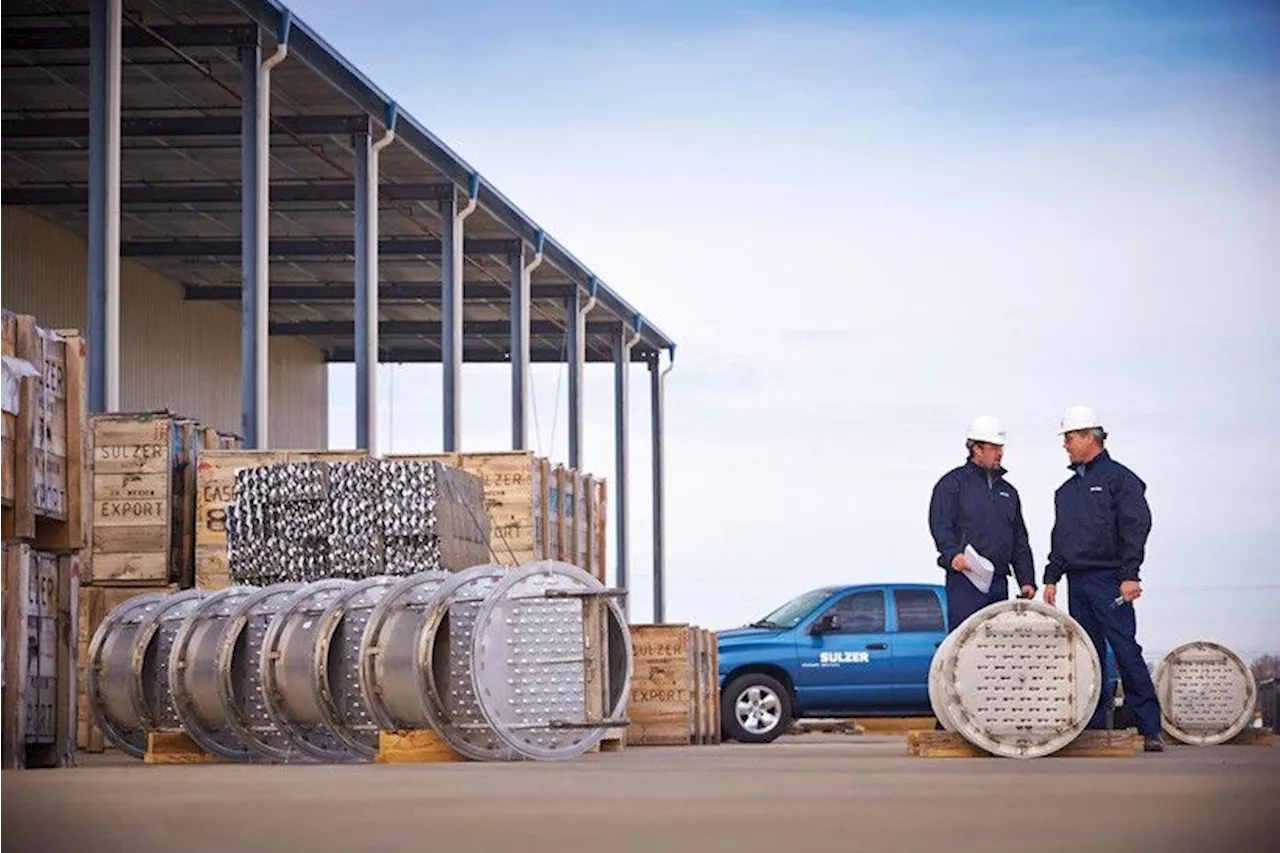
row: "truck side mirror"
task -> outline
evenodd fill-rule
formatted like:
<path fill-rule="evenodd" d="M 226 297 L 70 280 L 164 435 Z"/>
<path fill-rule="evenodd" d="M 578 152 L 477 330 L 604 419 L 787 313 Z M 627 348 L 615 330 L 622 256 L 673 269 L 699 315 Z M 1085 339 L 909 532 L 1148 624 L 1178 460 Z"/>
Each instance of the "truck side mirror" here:
<path fill-rule="evenodd" d="M 823 615 L 813 623 L 810 629 L 810 634 L 815 635 L 820 635 L 837 631 L 839 628 L 839 618 L 837 613 L 832 612 Z"/>

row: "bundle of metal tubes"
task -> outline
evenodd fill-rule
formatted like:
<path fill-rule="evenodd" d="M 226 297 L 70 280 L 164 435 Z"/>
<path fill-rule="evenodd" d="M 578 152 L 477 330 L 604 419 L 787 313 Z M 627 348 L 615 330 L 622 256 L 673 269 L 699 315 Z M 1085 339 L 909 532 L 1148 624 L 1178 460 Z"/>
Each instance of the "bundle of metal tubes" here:
<path fill-rule="evenodd" d="M 384 732 L 428 729 L 463 757 L 475 760 L 566 759 L 583 754 L 611 732 L 626 726 L 625 711 L 632 671 L 629 631 L 616 600 L 622 595 L 571 564 L 545 560 L 513 569 L 486 564 L 458 572 L 427 571 L 401 577 L 341 578 L 140 595 L 109 612 L 90 641 L 87 693 L 95 720 L 110 743 L 135 757 L 144 757 L 151 733 L 181 731 L 210 755 L 234 762 L 363 762 L 375 759 Z"/>
<path fill-rule="evenodd" d="M 236 472 L 234 501 L 227 509 L 228 570 L 233 583 L 252 585 L 311 581 L 335 577 L 352 579 L 408 575 L 423 571 L 458 570 L 490 558 L 489 523 L 479 478 L 433 461 L 368 459 L 356 462 L 295 462 L 245 468 Z"/>

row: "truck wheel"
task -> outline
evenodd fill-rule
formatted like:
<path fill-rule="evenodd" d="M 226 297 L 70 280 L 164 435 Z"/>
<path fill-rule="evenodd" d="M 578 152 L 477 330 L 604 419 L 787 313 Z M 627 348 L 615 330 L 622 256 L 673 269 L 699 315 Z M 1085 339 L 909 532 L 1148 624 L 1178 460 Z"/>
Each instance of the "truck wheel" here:
<path fill-rule="evenodd" d="M 762 673 L 747 673 L 732 680 L 721 693 L 722 728 L 726 737 L 745 743 L 769 743 L 786 732 L 791 722 L 791 703 L 789 692 L 776 678 Z"/>

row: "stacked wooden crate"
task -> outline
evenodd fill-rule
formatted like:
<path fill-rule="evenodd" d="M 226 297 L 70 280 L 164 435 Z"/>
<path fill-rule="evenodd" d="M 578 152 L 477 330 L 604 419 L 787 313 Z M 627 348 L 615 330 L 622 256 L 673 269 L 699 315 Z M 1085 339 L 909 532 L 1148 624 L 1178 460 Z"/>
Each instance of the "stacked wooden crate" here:
<path fill-rule="evenodd" d="M 94 415 L 90 422 L 91 443 L 92 519 L 89 554 L 83 565 L 78 634 L 81 678 L 93 632 L 111 610 L 138 594 L 192 587 L 195 582 L 196 503 L 196 461 L 205 448 L 235 446 L 240 439 L 168 411 Z M 98 753 L 104 746 L 82 691 L 80 699 L 78 741 L 84 750 Z"/>
<path fill-rule="evenodd" d="M 713 631 L 687 624 L 630 625 L 633 659 L 633 673 L 627 715 L 631 723 L 626 732 L 626 745 L 691 745 L 720 743 L 721 729 L 717 639 Z"/>
<path fill-rule="evenodd" d="M 388 459 L 431 459 L 478 475 L 484 483 L 486 505 L 492 522 L 491 539 L 495 561 L 511 567 L 532 561 L 550 559 L 568 562 L 582 568 L 604 583 L 606 579 L 607 511 L 606 481 L 551 462 L 528 451 L 387 456 Z"/>
<path fill-rule="evenodd" d="M 0 565 L 3 591 L 3 767 L 67 766 L 76 763 L 76 629 L 81 554 L 87 543 L 90 486 L 85 471 L 87 451 L 85 344 L 78 332 L 42 328 L 34 316 L 3 313 L 3 561 Z"/>

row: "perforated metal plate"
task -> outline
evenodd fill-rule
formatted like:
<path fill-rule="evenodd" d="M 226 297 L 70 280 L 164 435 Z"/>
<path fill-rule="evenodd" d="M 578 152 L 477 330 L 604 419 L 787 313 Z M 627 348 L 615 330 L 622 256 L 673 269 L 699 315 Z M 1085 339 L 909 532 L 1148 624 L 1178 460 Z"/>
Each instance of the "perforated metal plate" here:
<path fill-rule="evenodd" d="M 420 572 L 399 580 L 374 607 L 360 641 L 360 687 L 375 725 L 384 730 L 429 728 L 432 724 L 426 709 L 427 697 L 422 688 L 421 671 L 426 668 L 426 662 L 418 657 L 419 640 L 434 600 L 432 596 L 446 580 L 454 576 L 447 572 Z"/>
<path fill-rule="evenodd" d="M 88 651 L 86 693 L 95 722 L 111 745 L 136 758 L 144 758 L 147 747 L 147 736 L 134 701 L 134 680 L 132 671 L 133 649 L 139 628 L 168 597 L 169 593 L 151 593 L 137 596 L 123 602 L 106 615 L 95 631 Z"/>
<path fill-rule="evenodd" d="M 1162 729 L 1175 739 L 1192 745 L 1212 745 L 1226 742 L 1240 732 L 1252 718 L 1257 696 L 1257 686 L 1251 671 L 1242 658 L 1229 648 L 1211 641 L 1195 641 L 1178 646 L 1159 663 L 1155 679 L 1162 715 Z"/>
<path fill-rule="evenodd" d="M 236 586 L 218 591 L 202 599 L 182 623 L 174 639 L 169 664 L 169 686 L 178 720 L 191 739 L 209 753 L 236 761 L 249 761 L 256 757 L 256 752 L 229 724 L 219 696 L 218 650 L 220 641 L 238 605 L 258 590 L 251 587 Z"/>
<path fill-rule="evenodd" d="M 284 582 L 256 590 L 238 605 L 220 639 L 217 653 L 218 697 L 229 725 L 246 745 L 255 750 L 261 759 L 278 762 L 312 761 L 310 755 L 297 749 L 287 731 L 276 724 L 267 707 L 261 676 L 262 651 L 268 629 L 276 613 L 302 586 L 296 582 Z"/>
<path fill-rule="evenodd" d="M 427 665 L 415 671 L 420 680 L 419 689 L 427 698 L 426 709 L 432 728 L 458 752 L 475 760 L 490 761 L 512 760 L 520 756 L 493 729 L 484 716 L 475 693 L 472 677 L 472 633 L 476 618 L 485 597 L 511 570 L 499 565 L 475 567 L 454 575 L 437 589 L 428 606 L 428 617 L 420 634 L 417 659 Z"/>
<path fill-rule="evenodd" d="M 319 694 L 321 710 L 330 729 L 342 739 L 348 748 L 363 758 L 370 760 L 376 757 L 379 743 L 379 730 L 370 713 L 360 686 L 359 674 L 361 641 L 366 626 L 375 606 L 400 579 L 386 576 L 358 581 L 334 600 L 323 614 L 315 645 L 314 666 L 314 683 Z"/>
<path fill-rule="evenodd" d="M 930 701 L 940 722 L 979 747 L 1000 756 L 1030 759 L 1051 754 L 1074 740 L 1087 725 L 1100 697 L 1102 671 L 1095 648 L 1081 626 L 1067 613 L 1033 600 L 1010 600 L 989 605 L 965 620 L 939 647 L 930 670 Z"/>
<path fill-rule="evenodd" d="M 340 595 L 356 582 L 349 579 L 330 578 L 307 583 L 284 603 L 269 625 L 263 644 L 261 674 L 267 709 L 276 724 L 290 736 L 297 748 L 324 762 L 352 761 L 359 758 L 327 724 L 314 676 L 315 646 L 323 613 Z"/>
<path fill-rule="evenodd" d="M 181 730 L 181 722 L 176 711 L 170 687 L 169 671 L 172 647 L 184 621 L 211 591 L 192 589 L 168 595 L 139 626 L 132 653 L 132 669 L 134 696 L 143 728 L 149 731 Z"/>
<path fill-rule="evenodd" d="M 609 730 L 604 716 L 618 708 L 629 690 L 630 654 L 612 657 L 627 661 L 620 673 L 610 671 L 604 606 L 616 624 L 625 624 L 620 608 L 603 594 L 605 587 L 575 565 L 547 560 L 512 570 L 488 595 L 477 614 L 473 637 L 473 687 L 486 722 L 518 755 L 547 760 L 574 758 L 596 745 Z"/>

